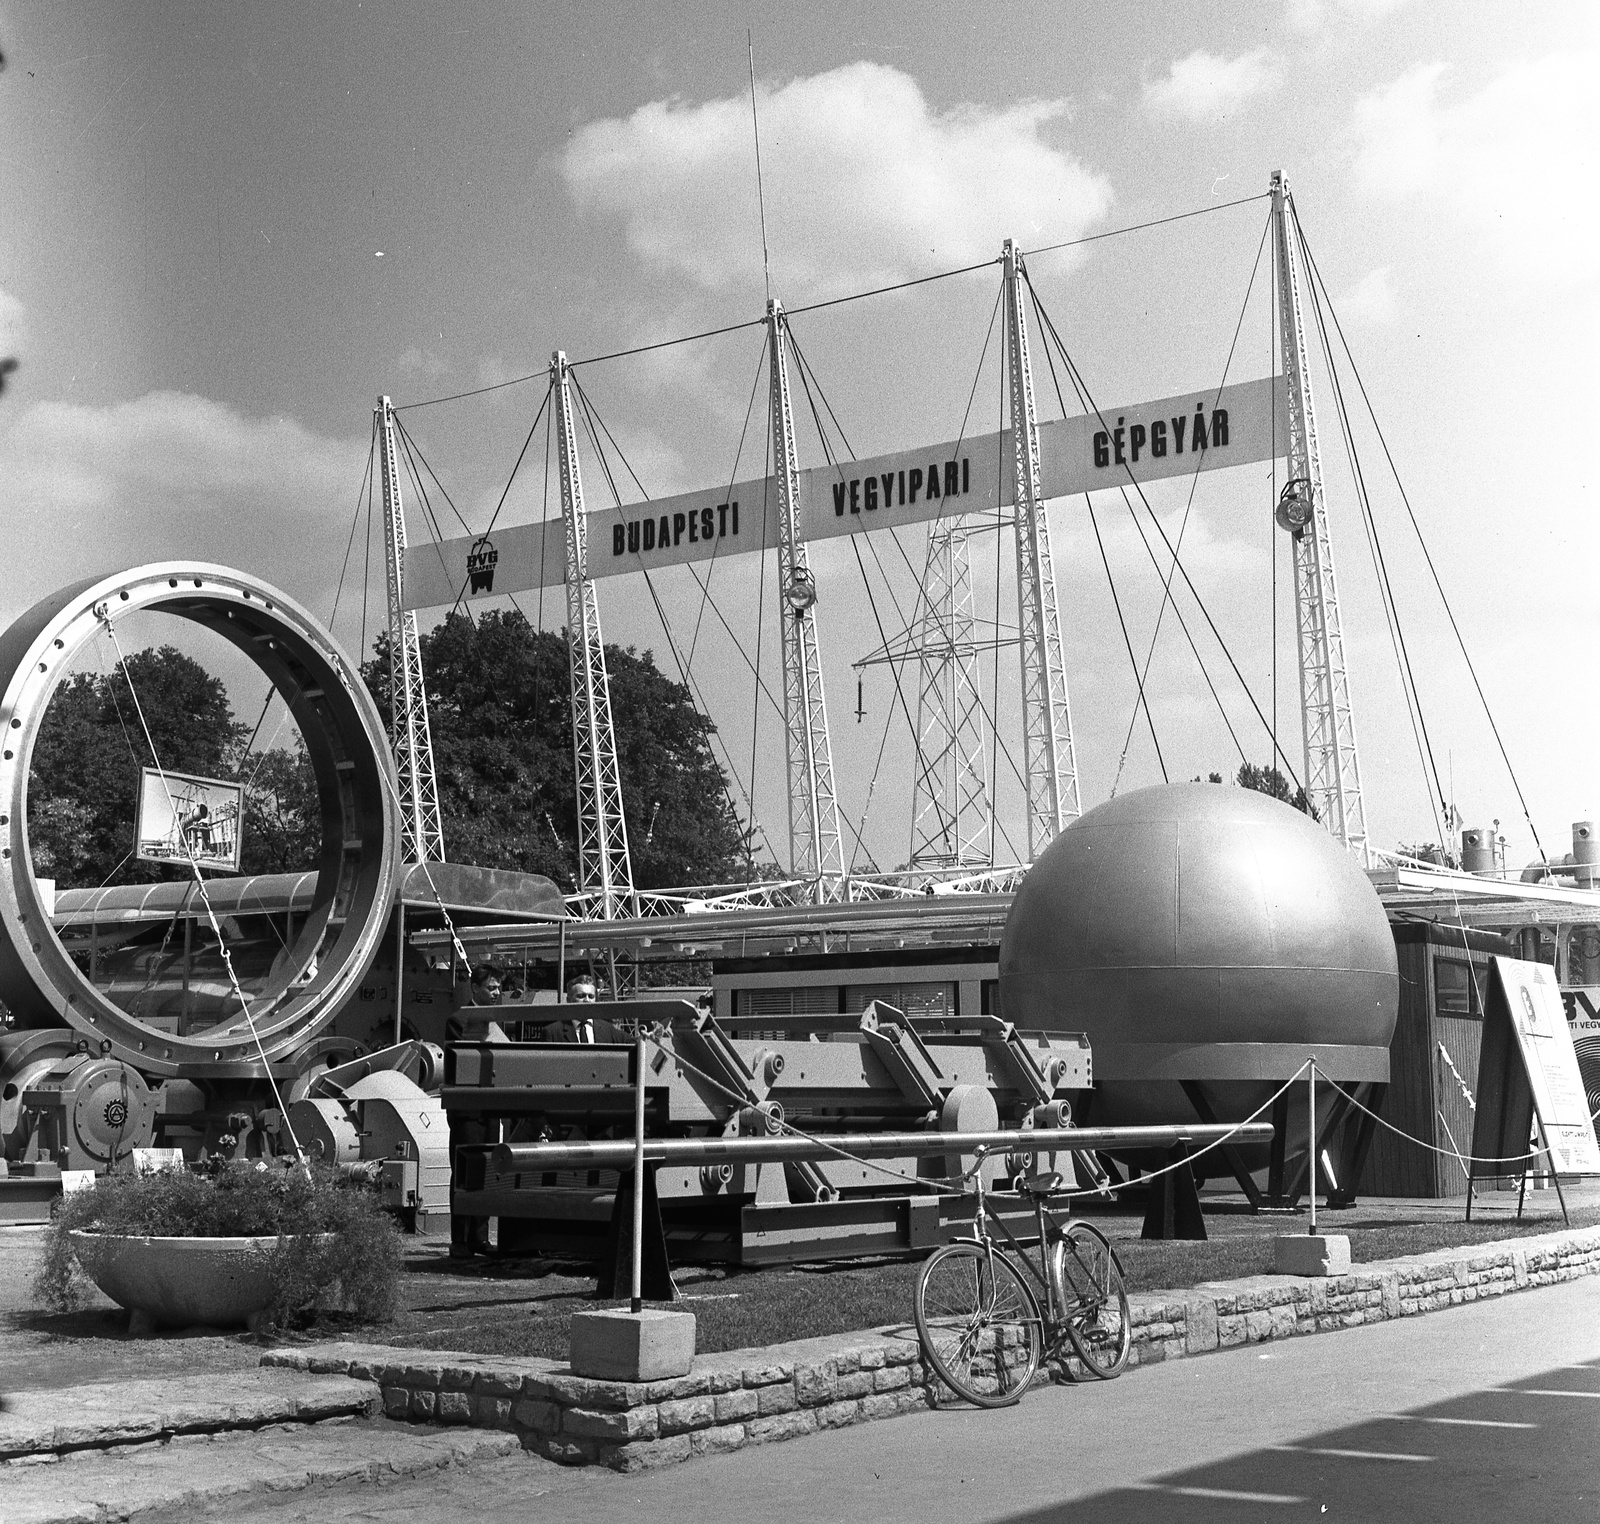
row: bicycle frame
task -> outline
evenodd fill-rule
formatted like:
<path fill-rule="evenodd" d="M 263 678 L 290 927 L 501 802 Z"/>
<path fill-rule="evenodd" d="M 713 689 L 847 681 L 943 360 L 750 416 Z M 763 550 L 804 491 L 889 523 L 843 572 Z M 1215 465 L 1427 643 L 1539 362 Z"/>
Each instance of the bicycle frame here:
<path fill-rule="evenodd" d="M 997 1245 L 989 1230 L 990 1220 L 1000 1229 L 1017 1259 L 1044 1293 L 1044 1332 L 1053 1337 L 1068 1315 L 1068 1309 L 1059 1304 L 1056 1290 L 1047 1272 L 1048 1245 L 1053 1238 L 1065 1238 L 1065 1233 L 1053 1215 L 1046 1213 L 1042 1196 L 1033 1196 L 1038 1235 L 1039 1264 L 1036 1266 L 1023 1241 L 1018 1239 L 1003 1219 L 990 1206 L 980 1163 L 974 1174 L 977 1203 L 972 1238 L 957 1234 L 957 1241 L 976 1242 L 983 1250 L 987 1260 L 992 1260 Z"/>

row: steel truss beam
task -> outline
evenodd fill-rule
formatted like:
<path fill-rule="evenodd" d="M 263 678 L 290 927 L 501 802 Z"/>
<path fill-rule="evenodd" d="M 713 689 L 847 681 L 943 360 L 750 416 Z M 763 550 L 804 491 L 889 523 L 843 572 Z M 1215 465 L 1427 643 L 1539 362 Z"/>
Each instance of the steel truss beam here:
<path fill-rule="evenodd" d="M 608 680 L 596 593 L 587 569 L 586 520 L 565 353 L 556 350 L 550 365 L 551 386 L 555 397 L 562 510 L 565 524 L 565 571 L 578 827 L 578 885 L 586 897 L 585 911 L 591 918 L 609 919 L 638 914 L 620 782 Z"/>
<path fill-rule="evenodd" d="M 409 863 L 443 861 L 442 825 L 435 775 L 428 710 L 415 613 L 403 608 L 403 572 L 407 541 L 399 479 L 394 411 L 390 397 L 381 395 L 375 414 L 378 428 L 385 538 L 390 674 L 391 730 L 403 827 L 403 857 Z"/>
<path fill-rule="evenodd" d="M 1277 522 L 1292 536 L 1297 640 L 1303 732 L 1304 784 L 1308 798 L 1329 830 L 1368 866 L 1370 853 L 1332 547 L 1325 507 L 1319 445 L 1301 304 L 1300 272 L 1304 265 L 1286 177 L 1274 170 L 1271 183 L 1282 349 L 1288 400 L 1288 480 L 1277 510 Z"/>

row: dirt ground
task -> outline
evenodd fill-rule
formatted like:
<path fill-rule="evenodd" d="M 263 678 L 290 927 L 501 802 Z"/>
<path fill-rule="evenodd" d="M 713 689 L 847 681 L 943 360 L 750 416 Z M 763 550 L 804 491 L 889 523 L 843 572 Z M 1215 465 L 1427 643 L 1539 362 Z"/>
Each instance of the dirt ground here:
<path fill-rule="evenodd" d="M 0 1227 L 0 1390 L 9 1391 L 58 1387 L 111 1380 L 123 1375 L 153 1376 L 256 1366 L 262 1350 L 233 1335 L 210 1331 L 177 1334 L 165 1337 L 130 1339 L 127 1332 L 128 1314 L 98 1292 L 85 1310 L 65 1316 L 39 1308 L 29 1289 L 43 1236 L 39 1227 Z"/>

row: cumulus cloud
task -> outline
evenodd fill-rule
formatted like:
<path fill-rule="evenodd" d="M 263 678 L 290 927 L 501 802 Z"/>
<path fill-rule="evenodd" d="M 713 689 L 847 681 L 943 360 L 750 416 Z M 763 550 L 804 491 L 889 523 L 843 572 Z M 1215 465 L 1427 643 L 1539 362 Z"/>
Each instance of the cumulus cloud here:
<path fill-rule="evenodd" d="M 1593 85 L 1600 54 L 1568 53 L 1515 63 L 1476 92 L 1446 100 L 1447 66 L 1438 62 L 1417 67 L 1359 100 L 1353 114 L 1356 183 L 1373 196 L 1390 200 L 1436 197 L 1483 235 L 1486 246 L 1513 267 L 1559 278 L 1585 278 L 1593 275 L 1592 218 L 1583 189 L 1594 183 L 1600 124 Z"/>
<path fill-rule="evenodd" d="M 153 392 L 136 400 L 102 407 L 44 401 L 27 406 L 0 439 L 0 479 L 7 481 L 8 576 L 0 604 L 0 618 L 8 619 L 46 593 L 74 578 L 162 559 L 186 558 L 216 561 L 254 572 L 315 604 L 337 577 L 349 520 L 368 453 L 368 432 L 347 440 L 322 437 L 291 418 L 252 419 L 208 398 L 174 392 Z"/>
<path fill-rule="evenodd" d="M 1371 271 L 1359 280 L 1337 300 L 1336 309 L 1342 316 L 1374 326 L 1385 326 L 1393 320 L 1396 310 L 1396 290 L 1390 267 L 1382 266 Z"/>
<path fill-rule="evenodd" d="M 1143 96 L 1146 107 L 1159 115 L 1198 121 L 1227 115 L 1249 100 L 1276 88 L 1279 77 L 1279 63 L 1270 51 L 1263 48 L 1229 59 L 1200 50 L 1173 62 L 1165 76 L 1145 83 Z"/>
<path fill-rule="evenodd" d="M 1069 111 L 1064 100 L 934 109 L 911 76 L 888 66 L 859 62 L 806 78 L 757 87 L 769 241 L 775 284 L 790 299 L 896 280 L 997 255 L 1004 236 L 1027 242 L 1071 238 L 1104 216 L 1111 203 L 1109 183 L 1045 136 Z M 646 263 L 712 290 L 761 279 L 762 257 L 748 98 L 736 97 L 694 103 L 675 98 L 647 103 L 627 117 L 593 122 L 576 132 L 559 166 L 567 187 L 581 211 L 622 222 L 629 248 Z"/>

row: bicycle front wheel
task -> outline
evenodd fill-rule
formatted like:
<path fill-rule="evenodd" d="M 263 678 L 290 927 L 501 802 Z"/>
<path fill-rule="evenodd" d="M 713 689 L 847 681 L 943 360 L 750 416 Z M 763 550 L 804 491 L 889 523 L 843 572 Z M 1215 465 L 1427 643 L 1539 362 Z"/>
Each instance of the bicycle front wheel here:
<path fill-rule="evenodd" d="M 1070 1342 L 1085 1366 L 1099 1379 L 1112 1379 L 1125 1368 L 1131 1348 L 1131 1316 L 1121 1269 L 1107 1237 L 1091 1224 L 1073 1221 L 1052 1247 L 1050 1266 L 1055 1291 Z"/>
<path fill-rule="evenodd" d="M 924 1263 L 916 1284 L 914 1315 L 924 1359 L 952 1391 L 965 1400 L 981 1407 L 1003 1407 L 1017 1402 L 1034 1377 L 1042 1354 L 1041 1320 L 1037 1301 L 1023 1278 L 1005 1256 L 970 1243 L 954 1243 L 939 1249 Z"/>

